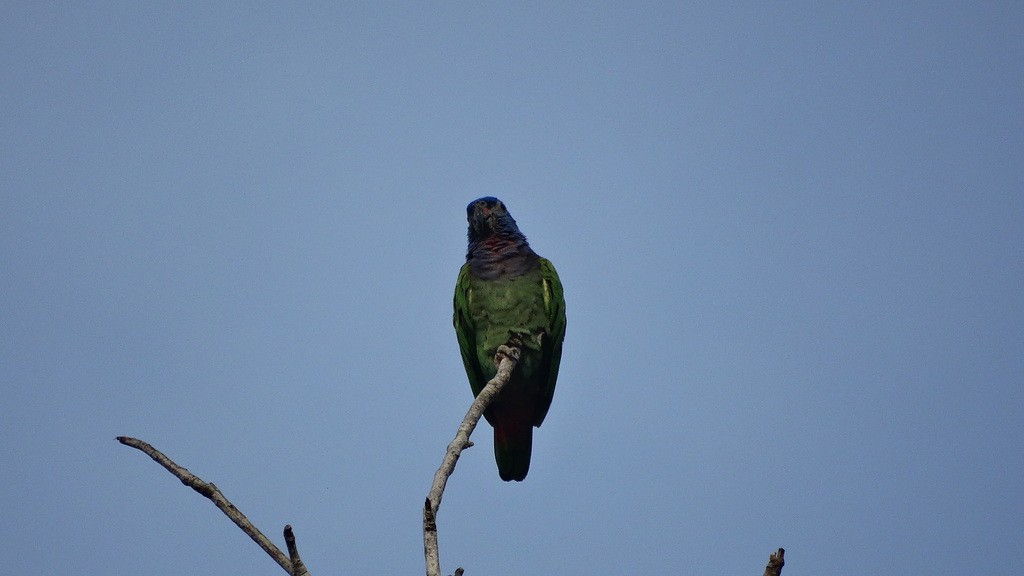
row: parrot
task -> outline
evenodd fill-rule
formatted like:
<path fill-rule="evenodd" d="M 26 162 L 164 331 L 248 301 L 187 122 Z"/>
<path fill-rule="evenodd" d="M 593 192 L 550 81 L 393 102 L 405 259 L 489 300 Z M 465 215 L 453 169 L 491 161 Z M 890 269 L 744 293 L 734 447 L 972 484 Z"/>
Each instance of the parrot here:
<path fill-rule="evenodd" d="M 496 198 L 487 196 L 473 201 L 467 206 L 468 244 L 465 264 L 460 269 L 455 289 L 453 322 L 465 370 L 475 398 L 496 373 L 495 353 L 511 337 L 517 337 L 521 343 L 521 356 L 509 380 L 485 411 L 484 416 L 494 431 L 494 454 L 500 478 L 505 481 L 523 481 L 528 473 L 532 450 L 533 427 L 540 427 L 551 405 L 560 363 L 566 327 L 565 307 L 562 284 L 552 263 L 534 252 L 503 203 Z"/>

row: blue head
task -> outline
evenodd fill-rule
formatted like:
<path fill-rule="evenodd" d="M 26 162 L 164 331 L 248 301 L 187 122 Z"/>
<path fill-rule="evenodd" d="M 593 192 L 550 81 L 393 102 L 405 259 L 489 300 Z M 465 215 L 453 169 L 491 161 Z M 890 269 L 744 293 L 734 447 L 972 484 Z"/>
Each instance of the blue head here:
<path fill-rule="evenodd" d="M 472 202 L 467 206 L 468 238 L 471 245 L 482 241 L 492 236 L 496 236 L 510 240 L 525 241 L 525 237 L 520 231 L 514 219 L 499 199 L 492 197 L 482 197 Z"/>

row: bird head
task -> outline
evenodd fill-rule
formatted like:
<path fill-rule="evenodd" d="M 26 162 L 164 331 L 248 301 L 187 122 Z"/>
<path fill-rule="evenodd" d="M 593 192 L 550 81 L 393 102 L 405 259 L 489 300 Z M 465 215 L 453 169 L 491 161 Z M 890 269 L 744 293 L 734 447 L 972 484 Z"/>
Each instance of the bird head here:
<path fill-rule="evenodd" d="M 478 241 L 493 235 L 512 237 L 518 237 L 522 236 L 514 219 L 499 199 L 492 197 L 484 197 L 473 201 L 467 207 L 467 217 L 469 225 L 469 238 L 471 242 Z"/>

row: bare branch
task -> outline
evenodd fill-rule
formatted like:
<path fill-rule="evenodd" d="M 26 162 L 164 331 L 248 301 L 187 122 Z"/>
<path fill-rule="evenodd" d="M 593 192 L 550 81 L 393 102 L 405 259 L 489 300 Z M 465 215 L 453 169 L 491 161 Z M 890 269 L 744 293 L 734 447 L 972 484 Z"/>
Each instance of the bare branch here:
<path fill-rule="evenodd" d="M 296 565 L 286 556 L 241 513 L 221 492 L 215 485 L 204 481 L 170 459 L 151 445 L 141 440 L 120 435 L 117 440 L 124 445 L 135 448 L 146 454 L 176 477 L 184 484 L 210 500 L 230 519 L 254 541 L 291 576 L 309 576 L 299 558 L 296 549 L 292 554 L 292 558 L 298 561 Z M 290 526 L 285 526 L 286 541 L 291 533 Z M 293 535 L 289 544 L 290 553 L 295 545 Z"/>
<path fill-rule="evenodd" d="M 291 525 L 284 526 L 284 535 L 292 566 L 292 570 L 289 576 L 309 576 L 308 572 L 305 567 L 299 555 L 296 542 Z"/>
<path fill-rule="evenodd" d="M 498 373 L 484 388 L 472 403 L 447 450 L 441 465 L 437 471 L 425 502 L 423 514 L 424 548 L 427 576 L 440 576 L 436 516 L 447 481 L 453 472 L 462 451 L 473 445 L 469 438 L 487 407 L 508 382 L 520 356 L 522 343 L 514 335 L 507 343 L 499 348 L 494 358 Z M 177 464 L 151 445 L 141 440 L 120 435 L 117 440 L 124 445 L 135 448 L 146 454 L 176 477 L 184 484 L 210 500 L 241 529 L 247 534 L 291 576 L 310 576 L 299 555 L 294 534 L 290 525 L 284 527 L 284 536 L 289 554 L 287 557 L 254 526 L 221 492 L 214 484 L 208 483 Z M 780 576 L 784 563 L 784 549 L 780 548 L 771 554 L 763 576 Z M 463 576 L 464 570 L 460 566 L 453 576 Z"/>
<path fill-rule="evenodd" d="M 783 548 L 779 548 L 776 552 L 771 554 L 767 565 L 765 569 L 764 576 L 780 576 L 784 563 L 784 555 L 785 551 Z"/>
<path fill-rule="evenodd" d="M 440 576 L 439 556 L 437 538 L 436 517 L 447 481 L 453 472 L 462 451 L 472 445 L 469 438 L 487 407 L 507 383 L 520 357 L 522 343 L 517 336 L 512 336 L 506 344 L 499 347 L 494 360 L 497 367 L 497 374 L 486 385 L 476 397 L 459 427 L 453 440 L 448 446 L 441 465 L 435 474 L 431 487 L 425 502 L 423 520 L 425 562 L 427 576 Z"/>
<path fill-rule="evenodd" d="M 424 518 L 423 522 L 424 540 L 424 551 L 427 574 L 431 576 L 439 576 L 440 571 L 437 535 L 436 519 L 429 496 L 425 501 L 423 514 Z"/>

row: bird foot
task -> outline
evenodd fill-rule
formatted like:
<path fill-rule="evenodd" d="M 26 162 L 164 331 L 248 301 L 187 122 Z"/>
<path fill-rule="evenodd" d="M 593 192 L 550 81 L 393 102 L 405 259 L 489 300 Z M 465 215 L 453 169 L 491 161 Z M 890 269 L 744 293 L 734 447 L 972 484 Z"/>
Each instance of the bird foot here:
<path fill-rule="evenodd" d="M 494 362 L 496 369 L 500 364 L 502 359 L 507 358 L 514 362 L 519 362 L 521 351 L 523 345 L 521 335 L 512 333 L 506 343 L 498 347 L 494 357 Z"/>

